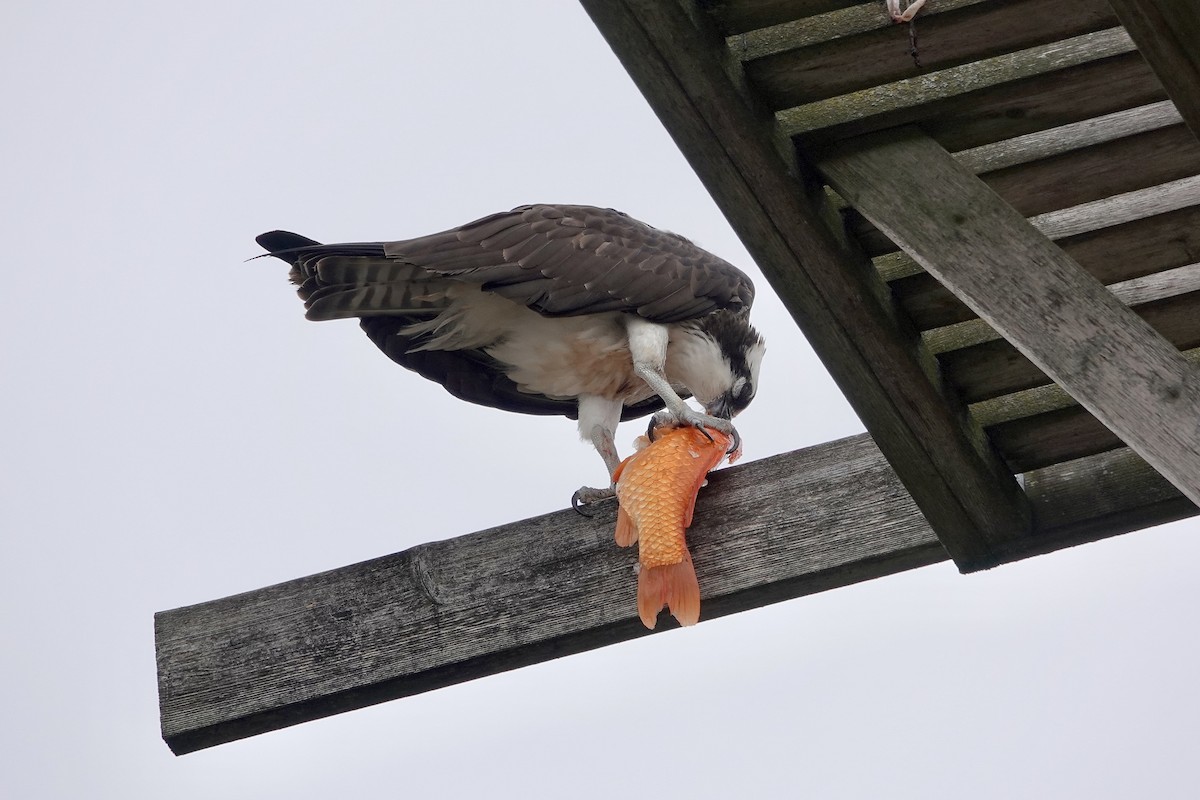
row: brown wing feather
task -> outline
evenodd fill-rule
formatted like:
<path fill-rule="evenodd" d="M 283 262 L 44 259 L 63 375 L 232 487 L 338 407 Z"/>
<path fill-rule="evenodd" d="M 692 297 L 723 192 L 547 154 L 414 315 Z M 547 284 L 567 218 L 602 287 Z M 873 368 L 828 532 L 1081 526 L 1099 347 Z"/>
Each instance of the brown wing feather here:
<path fill-rule="evenodd" d="M 755 295 L 750 279 L 733 266 L 679 236 L 655 229 L 614 210 L 582 206 L 532 205 L 489 216 L 443 233 L 382 245 L 386 256 L 438 274 L 474 283 L 548 315 L 577 315 L 608 309 L 634 312 L 660 323 L 699 317 L 718 309 L 748 309 Z"/>

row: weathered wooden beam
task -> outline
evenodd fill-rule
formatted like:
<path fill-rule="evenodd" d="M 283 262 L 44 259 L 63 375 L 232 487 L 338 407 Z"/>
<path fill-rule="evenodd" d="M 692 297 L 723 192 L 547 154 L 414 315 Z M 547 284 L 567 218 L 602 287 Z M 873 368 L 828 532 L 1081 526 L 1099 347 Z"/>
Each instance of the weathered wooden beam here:
<path fill-rule="evenodd" d="M 984 428 L 998 451 L 1014 472 L 1026 472 L 1059 463 L 1113 450 L 1123 446 L 1121 440 L 1057 385 L 1052 384 L 972 405 L 972 414 Z M 1200 349 L 1191 349 L 1182 354 L 1195 367 L 1200 369 Z"/>
<path fill-rule="evenodd" d="M 1002 338 L 991 338 L 985 341 L 941 353 L 937 356 L 948 379 L 958 390 L 966 402 L 973 403 L 1050 383 L 1051 379 L 1039 365 L 1025 355 L 1018 344 Z M 1200 345 L 1200 290 L 1139 303 L 1131 307 L 1132 311 L 1158 333 L 1161 338 L 1178 349 L 1189 349 Z"/>
<path fill-rule="evenodd" d="M 1139 49 L 1161 81 L 1194 135 L 1200 140 L 1200 6 L 1193 0 L 1110 0 L 1113 8 Z"/>
<path fill-rule="evenodd" d="M 183 753 L 328 715 L 645 635 L 636 611 L 636 549 L 619 549 L 614 542 L 615 507 L 610 503 L 592 520 L 566 510 L 450 540 L 421 545 L 404 552 L 256 591 L 155 615 L 162 734 L 175 753 Z M 700 497 L 689 541 L 703 591 L 702 620 L 945 560 L 945 551 L 869 437 L 860 436 L 715 472 Z M 664 616 L 658 628 L 673 627 Z"/>
<path fill-rule="evenodd" d="M 1073 256 L 1087 252 L 1086 257 L 1098 265 L 1093 275 L 1104 282 L 1126 279 L 1152 270 L 1140 269 L 1138 264 L 1119 266 L 1117 262 L 1103 259 L 1099 252 L 1117 245 L 1129 229 L 1130 224 L 1145 220 L 1148 225 L 1135 236 L 1141 242 L 1133 261 L 1155 259 L 1154 250 L 1160 251 L 1167 257 L 1155 262 L 1155 269 L 1192 263 L 1195 259 L 1197 231 L 1190 218 L 1200 204 L 1200 175 L 1032 217 L 1029 222 L 1044 235 L 1072 252 Z M 904 251 L 887 252 L 872 259 L 876 269 L 888 282 L 922 273 L 921 267 Z M 1165 233 L 1158 240 L 1156 248 L 1146 246 L 1154 239 L 1147 240 L 1155 228 Z M 877 235 L 893 251 L 897 246 L 881 232 Z M 1124 226 L 1119 230 L 1107 230 Z"/>
<path fill-rule="evenodd" d="M 1066 153 L 1038 162 L 980 174 L 982 180 L 1053 240 L 1137 218 L 1200 203 L 1200 143 L 1180 124 Z M 846 227 L 872 257 L 895 252 L 898 247 L 853 209 L 843 210 Z"/>
<path fill-rule="evenodd" d="M 948 379 L 957 387 L 966 401 L 973 404 L 1051 383 L 1048 377 L 983 320 L 973 319 L 968 322 L 930 331 L 925 336 L 927 345 L 937 356 Z M 1129 307 L 1168 341 L 1182 351 L 1200 346 L 1200 264 L 1191 264 L 1114 284 L 1108 288 L 1115 298 Z"/>
<path fill-rule="evenodd" d="M 174 753 L 181 754 L 330 715 L 646 635 L 636 613 L 635 551 L 618 549 L 612 539 L 615 513 L 611 504 L 590 520 L 566 510 L 453 539 L 425 544 L 400 553 L 222 599 L 156 614 L 155 623 L 162 734 Z M 700 497 L 689 540 L 702 587 L 704 620 L 946 560 L 946 553 L 870 438 L 862 435 L 715 472 Z M 1197 510 L 1135 456 L 1118 453 L 1058 466 L 1025 477 L 1039 530 L 1004 544 L 1003 560 L 1013 560 L 1193 514 Z M 659 631 L 675 627 L 663 616 Z"/>
<path fill-rule="evenodd" d="M 583 0 L 584 6 L 669 131 L 813 347 L 961 568 L 990 563 L 989 543 L 1026 532 L 1030 513 L 1026 498 L 957 399 L 943 388 L 934 363 L 915 333 L 902 322 L 888 292 L 869 262 L 839 240 L 785 160 L 770 116 L 740 94 L 738 68 L 721 38 L 693 19 L 678 2 Z"/>
<path fill-rule="evenodd" d="M 917 130 L 907 129 L 839 145 L 818 156 L 817 163 L 834 188 L 1017 348 L 1193 501 L 1200 502 L 1200 375 L 1177 350 L 966 169 L 955 162 L 942 146 Z"/>
<path fill-rule="evenodd" d="M 1200 254 L 1200 205 L 1057 239 L 1058 246 L 1095 278 L 1106 285 L 1191 264 Z M 929 274 L 921 271 L 891 281 L 890 285 L 898 301 L 918 330 L 927 330 L 975 319 L 975 314 Z"/>

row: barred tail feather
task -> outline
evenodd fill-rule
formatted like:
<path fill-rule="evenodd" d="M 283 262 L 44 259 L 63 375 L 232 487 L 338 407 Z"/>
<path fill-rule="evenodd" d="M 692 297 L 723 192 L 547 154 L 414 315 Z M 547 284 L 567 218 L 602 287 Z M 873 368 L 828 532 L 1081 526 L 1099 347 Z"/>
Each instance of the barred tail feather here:
<path fill-rule="evenodd" d="M 697 624 L 700 614 L 700 588 L 690 554 L 685 554 L 683 561 L 672 565 L 641 568 L 638 577 L 638 612 L 643 624 L 651 630 L 655 627 L 658 615 L 665 604 L 682 627 Z"/>

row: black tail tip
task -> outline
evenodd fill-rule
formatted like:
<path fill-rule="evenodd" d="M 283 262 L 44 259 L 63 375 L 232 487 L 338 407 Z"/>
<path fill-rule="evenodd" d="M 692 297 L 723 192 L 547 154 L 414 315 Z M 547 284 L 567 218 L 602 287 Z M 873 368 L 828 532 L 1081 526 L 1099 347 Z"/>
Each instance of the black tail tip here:
<path fill-rule="evenodd" d="M 270 253 L 275 254 L 302 249 L 308 247 L 319 245 L 319 242 L 292 232 L 276 230 L 261 234 L 256 237 L 256 242 Z"/>

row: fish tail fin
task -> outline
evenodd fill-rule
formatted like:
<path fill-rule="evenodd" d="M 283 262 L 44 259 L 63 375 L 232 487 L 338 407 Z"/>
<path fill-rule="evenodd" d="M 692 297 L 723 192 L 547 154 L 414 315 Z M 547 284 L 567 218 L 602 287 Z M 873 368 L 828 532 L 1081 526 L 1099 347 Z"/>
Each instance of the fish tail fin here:
<path fill-rule="evenodd" d="M 638 577 L 638 612 L 643 624 L 650 629 L 654 629 L 659 613 L 665 604 L 682 627 L 697 624 L 700 614 L 700 588 L 690 554 L 685 553 L 684 559 L 677 564 L 641 568 Z"/>
<path fill-rule="evenodd" d="M 615 540 L 617 545 L 621 547 L 627 547 L 631 546 L 638 541 L 639 533 L 637 528 L 632 519 L 623 507 L 619 507 L 615 532 Z"/>

